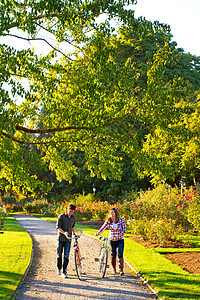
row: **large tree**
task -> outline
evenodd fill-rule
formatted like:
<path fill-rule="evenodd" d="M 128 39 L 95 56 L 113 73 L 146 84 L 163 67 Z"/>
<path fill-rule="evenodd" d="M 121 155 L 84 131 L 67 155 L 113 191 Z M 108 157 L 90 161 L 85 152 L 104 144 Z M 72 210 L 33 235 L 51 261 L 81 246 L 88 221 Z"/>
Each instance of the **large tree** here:
<path fill-rule="evenodd" d="M 148 25 L 145 20 L 134 18 L 134 12 L 125 8 L 130 1 L 39 1 L 1 1 L 0 22 L 1 38 L 0 91 L 1 99 L 0 134 L 1 177 L 6 178 L 10 184 L 32 191 L 39 187 L 45 190 L 48 186 L 36 178 L 33 165 L 39 169 L 48 168 L 55 171 L 58 180 L 70 180 L 77 171 L 77 167 L 70 158 L 70 154 L 75 151 L 82 151 L 85 156 L 85 164 L 91 174 L 105 179 L 111 175 L 119 180 L 122 174 L 122 162 L 125 157 L 130 157 L 135 168 L 139 171 L 148 173 L 158 179 L 174 177 L 172 166 L 147 147 L 159 130 L 169 134 L 175 141 L 177 137 L 184 139 L 184 122 L 178 127 L 181 118 L 194 111 L 193 87 L 182 79 L 172 74 L 170 79 L 166 74 L 178 61 L 179 53 L 169 45 L 169 38 L 156 50 L 152 60 L 140 64 L 130 55 L 119 58 L 120 45 L 124 43 L 116 32 L 112 21 L 120 22 L 121 26 L 127 26 L 131 29 L 137 26 L 140 31 L 148 29 Z M 45 54 L 38 53 L 37 46 L 33 49 L 25 46 L 23 50 L 15 48 L 22 41 L 43 43 L 52 49 Z M 157 24 L 158 31 L 163 33 L 167 27 Z M 7 38 L 12 38 L 13 46 L 8 46 Z M 131 46 L 131 34 L 126 40 Z M 35 146 L 39 151 L 34 152 Z"/>

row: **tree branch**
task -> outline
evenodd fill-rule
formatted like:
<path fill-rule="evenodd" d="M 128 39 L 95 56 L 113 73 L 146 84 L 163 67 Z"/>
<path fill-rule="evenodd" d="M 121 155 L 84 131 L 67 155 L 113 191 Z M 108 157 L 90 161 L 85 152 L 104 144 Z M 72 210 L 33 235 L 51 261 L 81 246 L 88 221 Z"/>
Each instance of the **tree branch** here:
<path fill-rule="evenodd" d="M 44 129 L 31 129 L 18 125 L 16 125 L 16 129 L 23 132 L 28 133 L 39 134 L 52 133 L 65 131 L 70 130 L 88 130 L 93 131 L 93 128 L 86 127 L 72 126 L 58 128 Z"/>
<path fill-rule="evenodd" d="M 5 133 L 2 130 L 0 133 L 5 137 L 22 145 L 45 145 L 49 144 L 62 143 L 68 143 L 71 141 L 67 140 L 53 141 L 41 142 L 37 142 L 23 141 L 16 138 L 10 135 Z"/>
<path fill-rule="evenodd" d="M 76 61 L 75 60 L 66 55 L 60 50 L 56 48 L 47 41 L 46 39 L 42 38 L 26 38 L 11 34 L 3 34 L 3 36 L 10 36 L 25 40 L 29 42 L 30 41 L 35 41 L 33 40 L 38 41 L 43 41 L 48 44 L 51 48 L 60 53 L 65 57 L 70 60 L 72 61 Z"/>
<path fill-rule="evenodd" d="M 80 47 L 74 44 L 72 44 L 74 43 L 69 41 L 69 40 L 64 39 L 64 41 L 75 48 L 79 49 L 82 53 L 83 53 L 83 52 Z M 49 33 L 53 34 L 52 33 L 52 32 L 40 24 L 36 22 L 35 23 L 36 25 Z"/>

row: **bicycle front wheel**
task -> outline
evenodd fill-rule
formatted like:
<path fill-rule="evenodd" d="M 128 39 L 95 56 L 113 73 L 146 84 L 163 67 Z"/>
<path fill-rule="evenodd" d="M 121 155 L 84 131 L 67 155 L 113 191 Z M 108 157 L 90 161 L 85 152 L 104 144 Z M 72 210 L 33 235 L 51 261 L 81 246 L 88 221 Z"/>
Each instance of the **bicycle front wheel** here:
<path fill-rule="evenodd" d="M 75 265 L 76 273 L 78 277 L 79 280 L 81 280 L 81 261 L 80 252 L 77 250 L 75 250 L 74 253 Z"/>
<path fill-rule="evenodd" d="M 107 266 L 108 258 L 108 250 L 104 248 L 102 248 L 100 254 L 98 265 L 98 269 L 100 273 L 102 278 L 105 276 Z"/>

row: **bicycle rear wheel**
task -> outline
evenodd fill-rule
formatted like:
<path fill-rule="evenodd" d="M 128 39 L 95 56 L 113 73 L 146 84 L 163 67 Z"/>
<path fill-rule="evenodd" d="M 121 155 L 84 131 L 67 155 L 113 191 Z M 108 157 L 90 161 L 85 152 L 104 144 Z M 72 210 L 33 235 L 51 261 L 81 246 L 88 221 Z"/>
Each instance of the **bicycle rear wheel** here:
<path fill-rule="evenodd" d="M 74 251 L 75 266 L 77 277 L 78 275 L 78 279 L 81 280 L 81 260 L 80 253 L 77 249 L 75 250 Z"/>
<path fill-rule="evenodd" d="M 108 258 L 108 250 L 104 248 L 102 248 L 100 252 L 99 260 L 98 265 L 98 271 L 100 272 L 102 279 L 105 275 L 107 266 Z"/>

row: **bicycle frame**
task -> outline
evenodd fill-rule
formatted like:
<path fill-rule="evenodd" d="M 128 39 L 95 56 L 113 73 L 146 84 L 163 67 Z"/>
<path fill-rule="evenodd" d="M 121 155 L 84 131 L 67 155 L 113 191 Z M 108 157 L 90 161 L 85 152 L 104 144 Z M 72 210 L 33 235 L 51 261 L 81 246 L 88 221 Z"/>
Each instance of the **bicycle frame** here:
<path fill-rule="evenodd" d="M 99 239 L 103 241 L 103 242 L 100 248 L 100 253 L 98 258 L 94 258 L 96 259 L 94 260 L 98 262 L 98 271 L 100 272 L 102 279 L 105 276 L 106 270 L 109 266 L 107 263 L 108 261 L 108 245 L 107 243 L 109 239 L 100 235 Z"/>
<path fill-rule="evenodd" d="M 78 243 L 78 238 L 80 238 L 80 236 L 82 232 L 83 231 L 80 231 L 80 235 L 77 235 L 71 238 L 71 237 L 66 236 L 67 238 L 72 240 L 73 238 L 74 240 L 74 255 L 75 265 L 76 273 L 78 277 L 79 280 L 81 280 L 81 256 L 80 249 Z"/>

